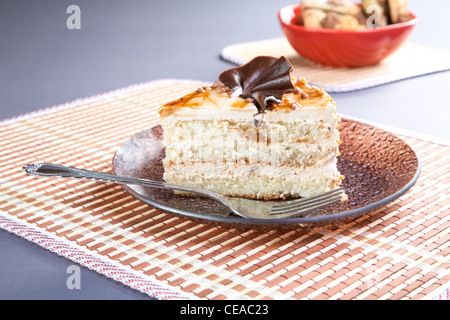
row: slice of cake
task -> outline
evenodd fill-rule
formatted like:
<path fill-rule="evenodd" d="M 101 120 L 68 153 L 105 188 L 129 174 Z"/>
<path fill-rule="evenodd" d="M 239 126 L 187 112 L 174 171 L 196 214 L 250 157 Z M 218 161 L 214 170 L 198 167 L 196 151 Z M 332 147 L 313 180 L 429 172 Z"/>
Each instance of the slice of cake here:
<path fill-rule="evenodd" d="M 335 102 L 326 92 L 303 81 L 291 77 L 292 66 L 285 57 L 277 58 L 261 56 L 242 66 L 224 71 L 217 82 L 210 86 L 205 86 L 190 94 L 160 107 L 159 112 L 161 120 L 165 148 L 164 179 L 171 183 L 199 187 L 225 195 L 257 199 L 272 199 L 314 196 L 338 188 L 343 178 L 336 166 L 340 140 Z"/>

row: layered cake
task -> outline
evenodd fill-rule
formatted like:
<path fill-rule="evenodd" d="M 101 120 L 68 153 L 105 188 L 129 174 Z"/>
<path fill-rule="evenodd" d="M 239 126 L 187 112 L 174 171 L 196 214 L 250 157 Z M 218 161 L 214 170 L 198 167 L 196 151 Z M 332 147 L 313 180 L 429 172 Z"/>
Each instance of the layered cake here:
<path fill-rule="evenodd" d="M 339 153 L 339 121 L 334 100 L 323 90 L 308 84 L 304 79 L 298 80 L 291 76 L 292 66 L 286 58 L 260 56 L 244 65 L 224 71 L 213 85 L 201 87 L 196 91 L 160 107 L 159 112 L 161 120 L 165 150 L 164 169 L 164 179 L 170 183 L 198 187 L 225 195 L 257 199 L 269 199 L 311 197 L 337 188 L 343 178 L 336 166 Z"/>

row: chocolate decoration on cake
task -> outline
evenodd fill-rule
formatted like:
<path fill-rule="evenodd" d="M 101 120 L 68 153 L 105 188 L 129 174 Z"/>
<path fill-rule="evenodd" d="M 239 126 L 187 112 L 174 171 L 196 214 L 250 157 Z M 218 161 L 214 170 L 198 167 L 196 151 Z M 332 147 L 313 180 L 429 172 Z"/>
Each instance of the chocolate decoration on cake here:
<path fill-rule="evenodd" d="M 293 68 L 289 61 L 284 57 L 277 58 L 266 56 L 260 56 L 239 67 L 232 68 L 221 73 L 218 80 L 233 91 L 233 93 L 239 92 L 239 97 L 243 99 L 251 99 L 257 108 L 259 113 L 264 113 L 266 108 L 270 108 L 271 105 L 280 103 L 284 93 L 294 91 L 294 87 L 291 80 L 290 73 Z"/>

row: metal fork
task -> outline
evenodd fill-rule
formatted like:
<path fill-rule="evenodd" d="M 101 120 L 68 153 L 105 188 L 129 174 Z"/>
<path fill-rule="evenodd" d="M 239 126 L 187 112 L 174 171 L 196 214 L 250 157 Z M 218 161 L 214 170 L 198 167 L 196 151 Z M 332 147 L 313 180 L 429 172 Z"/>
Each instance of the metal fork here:
<path fill-rule="evenodd" d="M 303 215 L 310 211 L 344 200 L 344 191 L 340 188 L 322 194 L 318 196 L 289 201 L 269 201 L 255 200 L 225 196 L 203 189 L 166 183 L 157 181 L 127 177 L 82 169 L 49 163 L 36 163 L 26 165 L 22 168 L 29 174 L 39 176 L 44 176 L 68 178 L 76 178 L 94 180 L 105 182 L 111 182 L 119 184 L 141 185 L 141 186 L 185 191 L 203 195 L 220 202 L 238 215 L 245 218 L 268 219 L 276 219 L 289 217 Z"/>

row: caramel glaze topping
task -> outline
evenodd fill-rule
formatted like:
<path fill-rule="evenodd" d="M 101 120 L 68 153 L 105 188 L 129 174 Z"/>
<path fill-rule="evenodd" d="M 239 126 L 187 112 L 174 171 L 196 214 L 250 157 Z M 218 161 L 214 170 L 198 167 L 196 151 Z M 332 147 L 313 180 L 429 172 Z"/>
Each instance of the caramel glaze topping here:
<path fill-rule="evenodd" d="M 292 112 L 305 106 L 312 106 L 317 107 L 326 106 L 329 102 L 333 101 L 329 95 L 321 89 L 316 87 L 311 86 L 303 79 L 298 80 L 292 76 L 292 82 L 294 88 L 292 92 L 285 93 L 282 97 L 279 104 L 274 104 L 270 106 L 267 111 L 272 112 Z M 219 110 L 224 107 L 219 100 L 226 98 L 227 99 L 231 97 L 232 91 L 221 82 L 218 81 L 211 86 L 206 86 L 198 88 L 198 90 L 160 107 L 159 112 L 161 116 L 168 116 L 174 113 L 178 108 L 189 108 L 196 109 L 201 107 L 206 103 L 216 106 Z M 254 103 L 249 99 L 235 98 L 229 107 L 232 109 L 243 109 L 249 107 L 255 107 Z"/>

